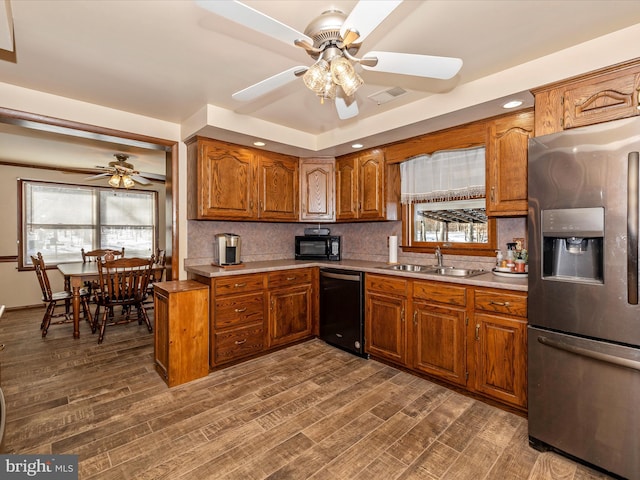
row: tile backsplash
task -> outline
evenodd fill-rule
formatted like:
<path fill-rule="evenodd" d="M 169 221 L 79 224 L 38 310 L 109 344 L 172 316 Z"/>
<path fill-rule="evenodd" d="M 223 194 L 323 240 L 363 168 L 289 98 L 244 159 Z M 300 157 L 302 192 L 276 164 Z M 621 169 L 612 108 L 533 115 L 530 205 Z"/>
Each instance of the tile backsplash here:
<path fill-rule="evenodd" d="M 214 235 L 218 233 L 232 233 L 240 235 L 242 239 L 241 260 L 245 262 L 268 260 L 289 259 L 294 258 L 294 236 L 304 234 L 304 229 L 318 226 L 317 224 L 249 222 L 194 221 L 188 221 L 188 252 L 185 266 L 212 263 L 214 256 Z M 387 238 L 393 234 L 401 238 L 402 223 L 398 221 L 390 222 L 375 222 L 324 224 L 320 226 L 330 228 L 331 234 L 342 236 L 342 258 L 349 259 L 388 262 Z M 506 249 L 506 243 L 516 238 L 526 238 L 526 217 L 497 219 L 498 241 L 499 248 Z M 445 263 L 455 265 L 463 265 L 472 268 L 492 268 L 494 261 L 492 257 L 475 257 L 450 255 L 445 257 Z M 425 263 L 427 254 L 405 253 L 399 250 L 397 259 L 401 262 Z"/>

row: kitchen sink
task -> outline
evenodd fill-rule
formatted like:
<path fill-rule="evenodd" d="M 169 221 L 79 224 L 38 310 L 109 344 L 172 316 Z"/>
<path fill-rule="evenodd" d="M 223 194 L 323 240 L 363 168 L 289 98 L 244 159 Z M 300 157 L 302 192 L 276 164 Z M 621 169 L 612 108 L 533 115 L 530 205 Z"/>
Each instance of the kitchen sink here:
<path fill-rule="evenodd" d="M 422 265 L 408 264 L 398 264 L 388 267 L 384 268 L 389 268 L 395 270 L 415 272 L 423 272 L 427 270 L 433 270 L 434 267 L 430 267 Z"/>
<path fill-rule="evenodd" d="M 415 272 L 445 276 L 460 277 L 469 277 L 486 273 L 486 271 L 481 269 L 473 269 L 459 268 L 448 266 L 442 266 L 444 267 L 410 264 L 397 264 L 384 268 L 400 271 Z"/>

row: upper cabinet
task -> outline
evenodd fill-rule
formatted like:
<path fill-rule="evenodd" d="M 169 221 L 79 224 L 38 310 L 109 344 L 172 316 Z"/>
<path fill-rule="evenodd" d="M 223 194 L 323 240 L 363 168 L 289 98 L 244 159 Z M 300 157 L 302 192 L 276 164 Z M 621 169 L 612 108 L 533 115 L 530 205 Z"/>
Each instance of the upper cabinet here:
<path fill-rule="evenodd" d="M 317 222 L 330 222 L 335 220 L 335 161 L 332 159 L 300 159 L 300 220 L 304 222 L 308 221 Z"/>
<path fill-rule="evenodd" d="M 379 148 L 347 155 L 336 158 L 336 220 L 383 220 L 388 219 L 386 212 L 387 205 L 385 194 L 387 187 L 385 180 L 389 183 L 395 182 L 392 176 L 386 179 L 384 153 Z M 393 186 L 389 185 L 390 190 L 394 190 Z"/>
<path fill-rule="evenodd" d="M 534 120 L 533 110 L 529 110 L 506 116 L 499 117 L 487 123 L 486 163 L 487 179 L 487 199 L 486 203 L 488 216 L 515 216 L 527 214 L 527 195 L 528 139 L 533 136 Z"/>
<path fill-rule="evenodd" d="M 614 66 L 533 90 L 535 97 L 535 135 L 539 136 L 564 130 L 639 115 L 640 77 L 640 59 Z"/>
<path fill-rule="evenodd" d="M 188 213 L 190 219 L 233 220 L 260 220 L 293 221 L 298 220 L 298 158 L 246 148 L 240 146 L 204 138 L 196 137 L 188 145 Z"/>

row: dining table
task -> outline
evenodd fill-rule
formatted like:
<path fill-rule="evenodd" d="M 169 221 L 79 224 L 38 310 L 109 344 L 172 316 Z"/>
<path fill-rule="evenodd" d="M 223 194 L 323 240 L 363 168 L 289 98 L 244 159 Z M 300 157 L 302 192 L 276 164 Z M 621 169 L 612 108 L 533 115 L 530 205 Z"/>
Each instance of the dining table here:
<path fill-rule="evenodd" d="M 99 280 L 99 276 L 98 267 L 96 262 L 72 262 L 68 263 L 60 263 L 56 266 L 64 277 L 65 288 L 70 289 L 72 294 L 73 316 L 73 338 L 80 338 L 79 326 L 80 306 L 80 291 L 86 281 L 95 281 Z M 152 271 L 162 271 L 166 269 L 165 265 L 155 264 L 152 267 Z"/>

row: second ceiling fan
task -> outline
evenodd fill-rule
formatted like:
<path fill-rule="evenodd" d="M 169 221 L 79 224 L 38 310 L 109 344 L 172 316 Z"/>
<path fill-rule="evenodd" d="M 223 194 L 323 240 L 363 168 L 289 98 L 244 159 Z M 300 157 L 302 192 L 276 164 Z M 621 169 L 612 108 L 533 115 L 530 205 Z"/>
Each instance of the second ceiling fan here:
<path fill-rule="evenodd" d="M 371 51 L 360 57 L 356 56 L 365 39 L 403 0 L 360 0 L 348 16 L 339 10 L 328 10 L 313 20 L 302 33 L 236 0 L 195 0 L 198 5 L 218 15 L 293 46 L 303 48 L 316 62 L 311 66 L 295 66 L 233 94 L 233 98 L 240 101 L 252 101 L 301 77 L 308 88 L 316 93 L 322 101 L 326 99 L 334 100 L 339 118 L 348 119 L 359 114 L 354 92 L 364 83 L 355 68 L 358 64 L 365 70 L 440 79 L 450 79 L 458 73 L 462 66 L 462 60 L 458 58 L 378 51 Z"/>

